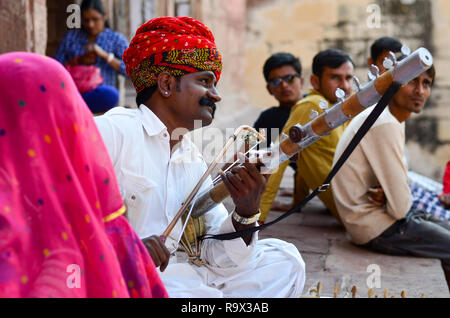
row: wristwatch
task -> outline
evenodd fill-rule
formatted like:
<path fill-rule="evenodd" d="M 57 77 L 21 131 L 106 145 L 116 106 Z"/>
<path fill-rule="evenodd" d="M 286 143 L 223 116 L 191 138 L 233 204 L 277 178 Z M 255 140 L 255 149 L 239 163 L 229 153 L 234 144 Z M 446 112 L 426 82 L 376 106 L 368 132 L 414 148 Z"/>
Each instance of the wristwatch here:
<path fill-rule="evenodd" d="M 237 222 L 241 224 L 246 225 L 254 223 L 258 220 L 261 214 L 260 210 L 258 210 L 258 213 L 254 215 L 249 218 L 243 217 L 241 216 L 234 210 L 232 214 L 232 218 Z"/>

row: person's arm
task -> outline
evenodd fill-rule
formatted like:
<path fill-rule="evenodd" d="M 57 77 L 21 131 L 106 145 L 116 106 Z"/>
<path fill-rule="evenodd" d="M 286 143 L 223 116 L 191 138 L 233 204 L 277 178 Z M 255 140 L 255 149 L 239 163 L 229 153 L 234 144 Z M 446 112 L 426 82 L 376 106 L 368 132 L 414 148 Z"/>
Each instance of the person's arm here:
<path fill-rule="evenodd" d="M 280 165 L 276 171 L 271 175 L 267 183 L 265 192 L 261 199 L 261 203 L 260 208 L 261 214 L 260 221 L 264 223 L 268 215 L 275 199 L 285 171 L 290 162 L 289 160 Z M 290 128 L 298 123 L 304 124 L 308 121 L 306 118 L 305 113 L 309 113 L 307 110 L 306 112 L 303 110 L 315 107 L 313 103 L 306 102 L 301 104 L 296 105 L 291 111 L 290 115 L 283 129 L 283 133 L 288 134 Z M 297 166 L 297 170 L 301 168 Z"/>
<path fill-rule="evenodd" d="M 258 214 L 260 200 L 266 185 L 266 177 L 263 176 L 253 164 L 245 163 L 243 167 L 236 167 L 226 173 L 221 173 L 221 178 L 227 188 L 236 207 L 234 213 L 243 218 L 249 219 Z M 256 224 L 256 220 L 249 224 L 243 224 L 237 221 L 233 218 L 232 220 L 234 228 L 239 231 L 254 227 Z M 249 245 L 253 235 L 249 235 L 243 238 L 244 242 Z"/>
<path fill-rule="evenodd" d="M 246 219 L 258 213 L 258 208 L 260 197 L 264 189 L 265 183 L 265 178 L 259 172 L 254 165 L 245 162 L 244 167 L 238 167 L 220 176 L 227 187 L 235 204 L 235 212 Z M 248 236 L 227 241 L 223 241 L 211 239 L 204 240 L 202 244 L 202 258 L 209 264 L 220 267 L 231 267 L 244 262 L 252 255 L 255 243 L 257 239 L 257 234 L 248 235 Z M 255 226 L 256 222 L 249 224 L 241 224 L 235 221 L 231 216 L 227 216 L 227 212 L 223 205 L 221 204 L 206 213 L 205 223 L 208 234 L 220 234 L 243 230 Z M 170 258 L 170 253 L 159 236 L 156 235 L 143 239 L 143 241 L 156 266 L 163 272 L 167 266 Z"/>
<path fill-rule="evenodd" d="M 285 161 L 287 162 L 282 163 L 278 168 L 269 178 L 266 185 L 265 191 L 261 198 L 260 209 L 261 215 L 259 219 L 260 222 L 265 222 L 266 219 L 270 211 L 274 201 L 280 185 L 285 171 L 288 165 L 289 165 L 289 161 Z"/>
<path fill-rule="evenodd" d="M 253 255 L 258 237 L 258 232 L 244 238 L 238 238 L 230 240 L 224 240 L 206 239 L 202 241 L 201 254 L 201 259 L 210 265 L 221 268 L 231 268 L 244 263 Z M 229 233 L 256 226 L 256 223 L 248 224 L 237 224 L 233 219 L 232 212 L 230 215 L 223 204 L 219 204 L 204 215 L 205 219 L 206 233 L 209 235 Z M 257 213 L 259 202 L 258 196 L 262 194 L 263 184 L 264 180 L 256 181 L 256 183 L 261 183 L 248 192 L 253 193 L 248 198 L 244 195 L 236 197 L 233 192 L 236 213 L 240 213 L 245 217 L 251 216 Z M 258 171 L 252 171 L 259 177 L 255 177 L 256 180 L 261 176 Z M 234 170 L 234 175 L 241 178 L 239 173 Z M 206 184 L 206 188 L 212 185 L 212 179 L 210 185 Z M 240 173 L 247 171 L 246 168 L 239 168 L 245 170 Z M 251 172 L 248 172 L 250 177 Z"/>
<path fill-rule="evenodd" d="M 159 267 L 161 272 L 165 272 L 164 271 L 169 263 L 170 257 L 170 252 L 164 244 L 159 236 L 155 235 L 143 239 L 142 241 L 152 259 L 157 269 Z"/>
<path fill-rule="evenodd" d="M 87 47 L 88 50 L 95 52 L 96 55 L 105 60 L 108 65 L 112 67 L 115 71 L 121 74 L 126 77 L 128 76 L 126 72 L 126 67 L 122 59 L 124 51 L 128 48 L 129 44 L 125 37 L 119 33 L 113 31 L 114 33 L 114 43 L 113 48 L 110 52 L 105 50 L 97 44 L 89 44 Z"/>
<path fill-rule="evenodd" d="M 108 52 L 106 51 L 98 45 L 94 43 L 91 43 L 86 46 L 86 52 L 89 53 L 89 52 L 93 53 L 97 56 L 105 60 L 108 65 L 112 67 L 115 71 L 119 71 L 122 65 L 122 61 L 117 58 L 114 54 L 113 52 Z"/>
<path fill-rule="evenodd" d="M 407 169 L 403 161 L 404 137 L 401 129 L 397 124 L 389 123 L 372 128 L 366 135 L 361 145 L 369 163 L 377 178 L 379 184 L 383 190 L 386 200 L 386 212 L 397 220 L 403 218 L 411 207 L 411 195 L 408 184 Z M 372 185 L 367 185 L 367 188 L 376 187 L 377 183 Z"/>

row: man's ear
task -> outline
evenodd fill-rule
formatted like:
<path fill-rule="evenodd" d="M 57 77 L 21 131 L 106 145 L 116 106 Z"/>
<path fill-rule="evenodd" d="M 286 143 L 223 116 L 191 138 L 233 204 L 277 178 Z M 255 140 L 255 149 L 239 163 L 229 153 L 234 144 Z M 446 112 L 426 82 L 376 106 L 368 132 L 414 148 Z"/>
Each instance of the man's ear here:
<path fill-rule="evenodd" d="M 375 63 L 371 57 L 370 56 L 367 60 L 368 66 L 369 68 L 372 64 L 375 65 Z"/>
<path fill-rule="evenodd" d="M 173 77 L 172 75 L 166 72 L 163 72 L 158 75 L 157 81 L 158 93 L 164 97 L 170 97 Z"/>
<path fill-rule="evenodd" d="M 270 95 L 274 95 L 273 94 L 272 92 L 269 84 L 267 84 L 266 87 L 267 90 Z"/>
<path fill-rule="evenodd" d="M 315 74 L 311 74 L 310 78 L 310 82 L 312 86 L 315 90 L 320 90 L 320 78 L 316 75 Z"/>

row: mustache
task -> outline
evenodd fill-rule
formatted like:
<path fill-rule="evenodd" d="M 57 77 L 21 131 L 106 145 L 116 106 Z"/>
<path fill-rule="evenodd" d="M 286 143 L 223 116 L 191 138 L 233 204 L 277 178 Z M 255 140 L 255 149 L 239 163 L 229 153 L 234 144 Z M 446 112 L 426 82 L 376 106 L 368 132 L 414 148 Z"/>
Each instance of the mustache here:
<path fill-rule="evenodd" d="M 200 105 L 203 106 L 211 107 L 213 110 L 213 116 L 216 110 L 216 105 L 214 101 L 206 97 L 202 97 L 199 102 Z"/>
<path fill-rule="evenodd" d="M 422 102 L 426 101 L 424 100 L 426 99 L 422 96 L 414 95 L 409 97 L 413 100 L 419 101 Z"/>

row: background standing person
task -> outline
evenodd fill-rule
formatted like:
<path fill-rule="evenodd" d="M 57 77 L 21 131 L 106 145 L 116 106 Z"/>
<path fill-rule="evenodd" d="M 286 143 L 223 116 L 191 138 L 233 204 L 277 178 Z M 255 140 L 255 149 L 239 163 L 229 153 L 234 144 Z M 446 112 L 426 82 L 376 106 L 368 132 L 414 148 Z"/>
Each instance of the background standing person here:
<path fill-rule="evenodd" d="M 84 0 L 81 5 L 82 29 L 72 30 L 67 33 L 59 46 L 54 58 L 64 65 L 92 65 L 100 69 L 100 73 L 104 83 L 98 86 L 98 81 L 91 85 L 86 85 L 89 90 L 81 92 L 84 99 L 93 113 L 102 113 L 117 105 L 119 98 L 119 93 L 117 89 L 117 75 L 119 74 L 127 77 L 125 66 L 122 60 L 122 56 L 125 50 L 128 46 L 128 41 L 123 35 L 110 29 L 107 20 L 105 10 L 100 0 Z M 84 79 L 95 76 L 90 71 L 84 75 Z"/>

